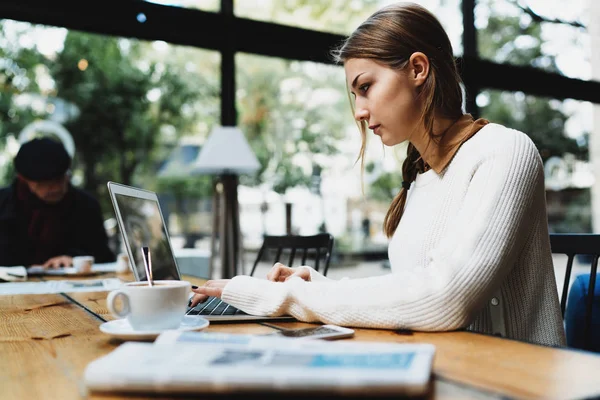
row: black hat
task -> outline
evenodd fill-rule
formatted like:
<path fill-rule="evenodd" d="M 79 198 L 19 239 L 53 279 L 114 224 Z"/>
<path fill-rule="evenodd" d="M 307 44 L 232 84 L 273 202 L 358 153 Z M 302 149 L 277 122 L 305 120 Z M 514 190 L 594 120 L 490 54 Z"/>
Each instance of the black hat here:
<path fill-rule="evenodd" d="M 41 181 L 54 179 L 63 176 L 69 168 L 71 163 L 71 159 L 61 142 L 48 138 L 37 138 L 23 144 L 20 148 L 14 160 L 14 164 L 16 171 L 26 179 L 34 181 Z"/>

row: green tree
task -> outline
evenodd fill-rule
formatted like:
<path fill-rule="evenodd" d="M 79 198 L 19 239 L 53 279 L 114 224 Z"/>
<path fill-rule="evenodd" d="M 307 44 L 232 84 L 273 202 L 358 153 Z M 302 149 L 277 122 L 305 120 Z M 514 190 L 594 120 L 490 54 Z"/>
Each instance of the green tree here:
<path fill-rule="evenodd" d="M 238 1 L 235 5 L 237 15 L 255 19 L 271 21 L 288 25 L 300 26 L 305 28 L 338 33 L 349 33 L 361 23 L 370 14 L 380 8 L 382 0 L 361 0 L 360 2 L 344 0 L 329 0 L 325 1 L 305 0 L 263 0 L 258 7 L 255 2 Z"/>
<path fill-rule="evenodd" d="M 402 182 L 402 176 L 401 172 L 381 172 L 369 186 L 369 198 L 378 201 L 389 203 L 397 194 Z M 371 173 L 375 167 L 374 163 L 372 162 L 366 165 L 365 170 L 366 173 Z"/>
<path fill-rule="evenodd" d="M 43 58 L 34 46 L 24 47 L 20 44 L 27 32 L 22 25 L 0 20 L 0 151 L 4 150 L 6 144 L 9 137 L 16 138 L 22 129 L 37 118 L 43 118 L 46 114 L 46 109 L 37 109 L 31 106 L 31 102 L 26 101 L 21 105 L 14 100 L 25 95 L 34 96 L 41 96 L 36 77 L 37 77 L 36 67 L 41 66 Z M 13 175 L 12 163 L 9 163 L 4 175 L 0 180 L 2 184 L 6 183 Z"/>
<path fill-rule="evenodd" d="M 63 49 L 48 66 L 56 85 L 56 95 L 78 106 L 78 114 L 65 124 L 75 139 L 79 166 L 84 171 L 84 188 L 102 198 L 106 181 L 114 180 L 131 185 L 135 175 L 139 170 L 152 171 L 156 169 L 158 160 L 165 156 L 167 150 L 161 146 L 161 133 L 168 128 L 177 136 L 184 132 L 188 132 L 196 121 L 196 114 L 184 112 L 187 106 L 194 103 L 202 94 L 202 83 L 197 76 L 191 76 L 183 68 L 167 63 L 142 63 L 140 42 L 71 31 L 66 36 Z M 158 94 L 158 99 L 150 100 L 149 95 L 153 91 Z"/>
<path fill-rule="evenodd" d="M 239 85 L 243 90 L 243 94 L 238 99 L 238 108 L 240 112 L 240 124 L 261 164 L 261 168 L 255 177 L 244 178 L 244 182 L 250 184 L 269 182 L 277 193 L 284 193 L 288 188 L 301 185 L 308 186 L 311 182 L 313 167 L 319 168 L 326 167 L 327 157 L 337 153 L 339 143 L 345 136 L 345 130 L 350 114 L 347 100 L 343 94 L 345 90 L 342 68 L 319 66 L 313 64 L 244 55 L 239 55 L 238 59 L 239 73 Z"/>
<path fill-rule="evenodd" d="M 544 162 L 551 156 L 561 156 L 568 152 L 583 160 L 588 158 L 588 149 L 585 141 L 579 142 L 575 139 L 565 136 L 565 124 L 569 117 L 558 108 L 554 108 L 548 99 L 526 96 L 522 94 L 506 93 L 495 91 L 486 91 L 484 95 L 489 96 L 489 104 L 481 108 L 481 115 L 493 122 L 499 123 L 521 131 L 527 133 L 535 143 Z"/>
<path fill-rule="evenodd" d="M 236 79 L 241 93 L 238 98 L 239 123 L 246 135 L 261 164 L 261 168 L 254 177 L 243 177 L 243 183 L 254 184 L 269 182 L 276 192 L 281 193 L 294 186 L 310 186 L 313 170 L 327 171 L 330 156 L 338 153 L 340 144 L 346 136 L 348 126 L 352 124 L 342 67 L 336 67 L 240 54 L 237 58 L 238 75 Z M 323 1 L 301 0 L 263 1 L 260 7 L 242 2 L 235 3 L 237 15 L 327 31 L 345 33 L 351 31 L 371 13 L 380 7 L 381 0 L 363 0 L 359 7 L 344 0 Z M 325 103 L 319 103 L 318 98 L 330 98 Z M 303 23 L 298 23 L 300 16 Z"/>
<path fill-rule="evenodd" d="M 516 93 L 495 91 L 488 90 L 482 93 L 488 103 L 480 108 L 482 116 L 490 120 L 522 131 L 529 135 L 536 145 L 544 162 L 551 156 L 563 157 L 567 152 L 582 160 L 589 159 L 587 132 L 580 132 L 580 140 L 566 136 L 565 124 L 569 117 L 563 110 L 559 101 Z M 488 20 L 486 27 L 478 30 L 479 50 L 482 57 L 500 62 L 505 62 L 517 65 L 527 65 L 553 72 L 560 73 L 554 56 L 543 53 L 542 24 L 531 17 L 530 10 L 514 3 L 518 13 L 513 16 L 507 16 L 492 14 Z M 564 215 L 549 215 L 550 229 L 557 232 L 589 232 L 591 228 L 589 190 L 569 190 L 568 195 L 562 196 L 558 193 L 547 192 L 547 196 L 556 196 L 566 204 Z M 485 0 L 482 4 L 493 10 L 491 0 Z"/>
<path fill-rule="evenodd" d="M 536 144 L 544 161 L 551 156 L 560 156 L 566 153 L 571 153 L 581 158 L 587 158 L 587 147 L 581 147 L 575 139 L 565 136 L 565 123 L 569 117 L 559 107 L 555 107 L 548 99 L 523 95 L 518 93 L 505 93 L 497 91 L 486 91 L 485 94 L 488 98 L 487 105 L 481 107 L 481 115 L 490 120 L 522 131 L 528 134 Z M 521 10 L 521 15 L 509 16 L 491 15 L 485 28 L 478 30 L 479 51 L 482 58 L 518 65 L 529 65 L 558 73 L 560 72 L 553 56 L 546 54 L 542 51 L 543 42 L 542 37 L 541 24 L 531 20 Z M 486 4 L 491 6 L 491 2 L 487 0 Z"/>

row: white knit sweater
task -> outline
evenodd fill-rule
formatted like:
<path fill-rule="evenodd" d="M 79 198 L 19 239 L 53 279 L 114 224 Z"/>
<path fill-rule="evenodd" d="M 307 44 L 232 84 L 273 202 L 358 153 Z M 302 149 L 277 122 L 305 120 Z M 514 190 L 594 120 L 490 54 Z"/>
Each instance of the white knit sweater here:
<path fill-rule="evenodd" d="M 439 175 L 433 170 L 420 174 L 409 191 L 404 214 L 389 246 L 389 256 L 392 272 L 386 275 L 356 279 L 330 280 L 311 269 L 311 283 L 296 277 L 283 283 L 275 283 L 259 278 L 244 276 L 235 277 L 226 285 L 222 296 L 225 301 L 249 313 L 257 315 L 291 315 L 302 321 L 318 321 L 346 326 L 434 331 L 445 331 L 463 328 L 546 345 L 564 345 L 565 341 L 548 235 L 543 171 L 541 160 L 533 142 L 523 133 L 495 124 L 488 124 L 462 146 L 446 169 Z"/>

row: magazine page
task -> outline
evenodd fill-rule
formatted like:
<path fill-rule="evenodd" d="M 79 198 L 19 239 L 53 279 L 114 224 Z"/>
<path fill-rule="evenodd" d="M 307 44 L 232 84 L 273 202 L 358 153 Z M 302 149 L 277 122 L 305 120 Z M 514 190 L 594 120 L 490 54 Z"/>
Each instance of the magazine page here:
<path fill-rule="evenodd" d="M 175 343 L 200 344 L 208 343 L 221 344 L 248 345 L 253 344 L 266 345 L 274 340 L 278 340 L 282 339 L 288 341 L 293 339 L 282 337 L 275 337 L 269 334 L 259 335 L 261 334 L 241 334 L 231 333 L 209 332 L 169 330 L 162 333 L 155 339 L 154 344 L 159 345 L 170 345 Z"/>
<path fill-rule="evenodd" d="M 109 354 L 90 363 L 85 371 L 85 381 L 89 390 L 103 392 L 206 393 L 240 391 L 312 391 L 372 393 L 376 392 L 421 393 L 427 388 L 430 377 L 435 347 L 428 344 L 391 344 L 360 342 L 344 343 L 283 339 L 269 342 L 251 341 L 244 343 L 220 343 L 198 341 L 192 344 L 180 342 L 168 345 L 164 342 L 158 345 L 150 343 L 127 342 Z"/>

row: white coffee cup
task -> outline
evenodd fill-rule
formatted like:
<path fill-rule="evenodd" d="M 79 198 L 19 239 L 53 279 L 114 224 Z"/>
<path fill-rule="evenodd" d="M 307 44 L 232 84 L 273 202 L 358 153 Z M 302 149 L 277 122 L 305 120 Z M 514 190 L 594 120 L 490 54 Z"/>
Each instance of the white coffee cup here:
<path fill-rule="evenodd" d="M 110 312 L 117 318 L 126 318 L 133 329 L 151 331 L 171 329 L 175 329 L 179 327 L 186 312 L 191 289 L 191 285 L 188 281 L 172 280 L 154 281 L 154 286 L 150 287 L 147 282 L 132 282 L 123 284 L 120 289 L 110 292 L 107 298 L 107 306 Z M 122 307 L 118 310 L 116 306 L 117 299 L 121 299 Z"/>
<path fill-rule="evenodd" d="M 73 266 L 78 273 L 84 273 L 82 274 L 90 273 L 92 272 L 92 268 L 95 260 L 93 256 L 76 256 L 72 258 Z"/>

